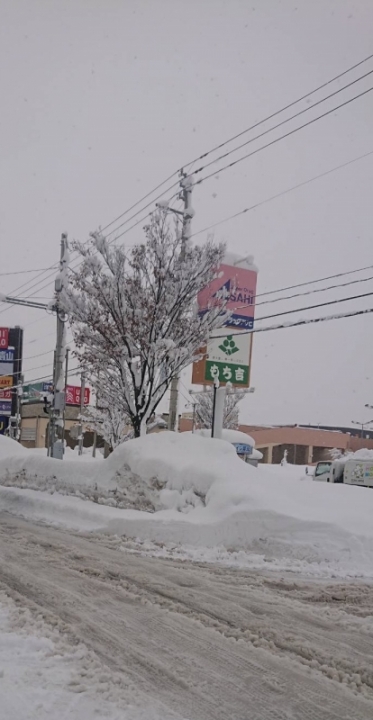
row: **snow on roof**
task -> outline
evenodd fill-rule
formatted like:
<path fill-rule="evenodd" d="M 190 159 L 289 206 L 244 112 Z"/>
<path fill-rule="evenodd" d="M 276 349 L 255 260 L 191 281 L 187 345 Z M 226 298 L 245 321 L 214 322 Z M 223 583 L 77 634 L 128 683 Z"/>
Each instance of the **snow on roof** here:
<path fill-rule="evenodd" d="M 261 460 L 263 457 L 263 453 L 260 451 L 254 448 L 252 452 L 248 457 L 252 460 Z"/>
<path fill-rule="evenodd" d="M 232 265 L 254 271 L 258 273 L 258 268 L 254 262 L 254 256 L 250 255 L 243 256 L 235 253 L 230 252 L 226 252 L 223 259 L 223 264 Z"/>
<path fill-rule="evenodd" d="M 238 430 L 228 429 L 223 429 L 222 434 L 222 439 L 230 443 L 235 444 L 246 444 L 255 447 L 255 440 L 251 436 L 244 432 Z M 194 434 L 198 434 L 204 437 L 211 437 L 211 429 L 203 429 L 201 430 L 196 430 Z"/>
<path fill-rule="evenodd" d="M 357 451 L 351 455 L 348 459 L 365 460 L 373 460 L 373 450 L 372 450 L 364 448 Z"/>

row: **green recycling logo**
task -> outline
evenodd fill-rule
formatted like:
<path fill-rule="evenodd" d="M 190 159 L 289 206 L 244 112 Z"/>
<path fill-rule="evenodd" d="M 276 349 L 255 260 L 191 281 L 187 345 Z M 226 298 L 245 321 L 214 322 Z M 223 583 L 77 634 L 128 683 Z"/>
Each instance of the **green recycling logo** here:
<path fill-rule="evenodd" d="M 219 345 L 219 349 L 223 351 L 226 355 L 230 356 L 239 351 L 239 349 L 235 343 L 233 339 L 233 335 L 226 337 L 221 345 Z"/>

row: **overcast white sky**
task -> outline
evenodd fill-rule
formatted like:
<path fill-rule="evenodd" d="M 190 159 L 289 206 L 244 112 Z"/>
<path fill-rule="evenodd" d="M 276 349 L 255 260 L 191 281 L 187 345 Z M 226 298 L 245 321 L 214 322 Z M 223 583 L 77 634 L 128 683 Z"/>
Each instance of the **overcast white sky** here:
<path fill-rule="evenodd" d="M 48 267 L 58 259 L 60 233 L 67 230 L 70 238 L 86 239 L 89 231 L 108 223 L 183 164 L 302 95 L 372 53 L 373 2 L 369 0 L 188 0 L 1 0 L 0 43 L 1 91 L 0 146 L 1 209 L 0 218 L 1 256 L 0 273 Z M 231 251 L 253 254 L 259 269 L 258 293 L 373 264 L 372 219 L 373 155 L 216 228 L 215 237 L 226 241 Z M 319 423 L 344 424 L 369 418 L 363 404 L 373 401 L 373 315 L 255 335 L 251 382 L 257 390 L 244 401 L 241 418 L 248 423 Z M 196 214 L 192 227 L 195 231 L 373 149 L 373 92 L 194 189 L 193 202 Z M 25 357 L 50 352 L 25 361 L 26 377 L 46 375 L 54 342 L 54 320 L 40 311 L 9 308 L 0 315 L 0 325 L 22 324 L 25 329 Z M 373 291 L 373 280 L 358 285 L 265 306 L 257 309 L 257 316 L 327 300 Z M 34 275 L 0 277 L 0 292 L 10 293 Z M 333 99 L 336 104 L 373 85 L 373 75 Z M 373 307 L 373 297 L 338 305 L 337 311 Z M 372 60 L 330 89 L 335 89 L 373 68 Z M 37 291 L 39 297 L 51 298 L 52 286 L 43 283 L 24 295 Z M 122 238 L 130 244 L 141 238 L 141 225 Z M 310 118 L 334 105 L 330 102 L 309 113 Z M 330 313 L 333 308 L 314 311 L 314 316 Z M 188 372 L 182 380 L 188 388 Z"/>

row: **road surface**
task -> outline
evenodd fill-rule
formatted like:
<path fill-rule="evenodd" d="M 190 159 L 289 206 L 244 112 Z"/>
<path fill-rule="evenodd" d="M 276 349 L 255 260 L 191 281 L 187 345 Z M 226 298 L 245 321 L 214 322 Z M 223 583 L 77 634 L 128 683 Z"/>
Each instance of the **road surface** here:
<path fill-rule="evenodd" d="M 82 641 L 111 672 L 120 673 L 150 699 L 154 698 L 168 709 L 171 717 L 195 720 L 372 720 L 373 713 L 373 587 L 355 582 L 324 583 L 257 572 L 147 557 L 123 552 L 116 539 L 74 534 L 0 513 L 0 587 L 18 602 L 40 613 L 76 641 Z"/>

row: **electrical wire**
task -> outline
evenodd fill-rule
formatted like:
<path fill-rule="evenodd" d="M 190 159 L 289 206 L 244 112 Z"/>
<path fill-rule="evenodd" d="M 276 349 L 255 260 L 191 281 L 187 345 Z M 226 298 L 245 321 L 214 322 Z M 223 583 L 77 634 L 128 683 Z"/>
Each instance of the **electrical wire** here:
<path fill-rule="evenodd" d="M 309 310 L 327 306 L 335 304 L 339 304 L 344 302 L 351 301 L 367 297 L 373 295 L 373 291 L 371 292 L 365 293 L 354 296 L 328 301 L 305 307 L 288 310 L 277 313 L 272 315 L 256 318 L 256 321 L 260 321 L 298 312 L 308 311 Z"/>
<path fill-rule="evenodd" d="M 213 160 L 190 173 L 192 175 L 196 175 L 203 170 L 236 152 L 249 144 L 273 131 L 286 124 L 292 120 L 309 111 L 355 84 L 373 73 L 373 70 L 370 71 L 349 83 L 311 105 L 310 105 L 272 127 L 255 136 L 238 146 L 221 155 Z"/>
<path fill-rule="evenodd" d="M 319 91 L 368 61 L 373 58 L 372 54 L 356 63 L 327 81 L 323 83 L 311 91 L 305 94 L 261 120 L 206 152 L 198 156 L 193 160 L 187 163 L 184 167 L 191 166 L 196 162 L 203 159 L 212 153 L 218 150 L 237 139 L 245 134 L 297 104 L 303 100 Z M 150 196 L 175 176 L 176 171 L 135 203 L 109 223 L 102 228 L 103 232 L 114 224 L 125 215 Z M 39 277 L 50 269 L 54 269 L 58 267 L 58 262 L 47 268 L 42 270 Z M 26 283 L 13 290 L 11 294 L 15 294 L 24 288 L 29 283 Z M 162 193 L 162 196 L 170 190 L 168 189 Z M 4 308 L 0 313 L 7 310 L 10 308 Z M 146 208 L 143 208 L 137 212 L 141 212 Z M 177 183 L 170 187 L 171 190 Z M 33 271 L 24 271 L 28 273 Z"/>
<path fill-rule="evenodd" d="M 190 235 L 194 237 L 200 234 L 208 231 L 216 227 L 251 211 L 257 208 L 306 185 L 331 174 L 373 154 L 373 150 L 371 150 L 366 153 L 328 170 L 299 183 L 276 194 L 254 204 L 238 212 L 200 230 Z"/>
<path fill-rule="evenodd" d="M 309 285 L 315 284 L 321 282 L 343 277 L 360 272 L 373 269 L 373 265 L 370 265 L 348 271 L 346 271 L 327 276 L 309 281 L 304 282 L 288 286 L 278 289 L 264 292 L 256 295 L 256 298 L 270 295 L 295 289 Z"/>
<path fill-rule="evenodd" d="M 313 91 L 312 91 L 293 103 L 278 111 L 264 120 L 257 123 L 255 125 L 230 139 L 224 143 L 220 144 L 216 149 L 222 147 L 229 142 L 233 140 L 252 129 L 257 126 L 286 109 L 290 107 L 311 94 L 324 87 L 353 69 L 358 66 L 370 59 L 373 55 L 371 55 L 329 81 Z M 132 209 L 138 205 L 144 200 L 151 196 L 156 190 L 163 186 L 167 181 L 171 179 L 175 176 L 176 172 L 175 172 L 164 181 L 158 185 L 157 185 L 155 189 L 146 194 L 141 200 L 137 202 L 133 205 L 127 210 L 105 226 L 103 229 L 103 232 L 105 230 L 120 219 Z M 137 211 L 134 215 L 129 218 L 116 228 L 108 233 L 108 235 L 115 233 L 122 227 L 129 222 L 155 202 L 158 198 L 159 199 L 164 196 L 165 193 L 168 192 L 176 186 L 178 185 L 178 181 L 168 188 L 144 207 Z M 358 98 L 370 91 L 372 88 L 371 88 L 366 91 L 335 108 L 320 116 L 300 127 L 295 129 L 289 133 L 273 141 L 268 145 L 254 151 L 255 153 L 275 142 L 277 142 L 290 134 L 296 132 L 303 127 L 314 122 L 324 116 L 347 104 L 353 100 Z M 335 92 L 324 98 L 310 107 L 303 110 L 299 113 L 297 115 L 307 111 L 316 105 L 322 102 L 345 89 L 356 82 L 357 82 L 365 77 L 371 73 L 367 73 L 367 74 L 353 81 L 344 87 L 339 89 Z M 43 274 L 50 269 L 54 269 L 58 266 L 58 262 L 52 266 L 42 271 L 39 276 Z M 29 285 L 29 282 L 22 285 L 15 289 L 12 293 L 13 294 L 24 288 L 25 286 Z M 208 163 L 210 164 L 203 166 L 192 173 L 193 175 L 200 172 L 212 163 Z M 42 280 L 28 288 L 28 292 L 29 291 L 40 284 L 45 280 Z M 254 153 L 251 153 L 247 156 L 237 159 L 234 164 L 240 162 L 245 159 L 249 156 Z M 212 176 L 210 175 L 200 179 L 196 184 L 199 184 L 210 177 Z M 133 229 L 139 223 L 145 221 L 142 219 L 136 223 L 127 230 Z M 234 166 L 230 163 L 229 165 L 217 171 L 217 172 L 221 172 L 229 167 Z M 200 156 L 201 159 L 208 155 L 213 151 L 209 151 Z M 1 309 L 0 314 L 3 312 L 10 308 L 6 308 L 2 310 Z M 240 148 L 236 148 L 230 152 L 234 152 Z M 121 233 L 118 237 L 120 237 L 125 233 Z M 284 121 L 282 123 L 294 118 L 289 118 L 288 120 Z M 49 284 L 43 286 L 43 288 L 48 286 Z M 218 159 L 213 162 L 217 162 L 219 158 Z M 248 141 L 252 143 L 252 140 Z M 190 164 L 196 161 L 192 161 Z M 214 176 L 217 173 L 213 173 Z M 51 275 L 49 277 L 52 277 L 52 273 Z M 271 130 L 276 129 L 272 128 Z M 265 132 L 269 132 L 269 130 Z M 225 157 L 226 155 L 222 156 Z M 50 278 L 43 278 L 48 279 Z"/>
<path fill-rule="evenodd" d="M 245 134 L 268 121 L 312 95 L 359 67 L 373 58 L 373 53 L 342 72 L 310 91 L 265 118 L 213 148 L 185 164 L 183 167 L 190 167 L 196 162 L 204 158 Z M 104 226 L 101 230 L 102 233 L 110 227 L 149 197 L 174 177 L 178 172 L 182 172 L 182 168 L 174 172 L 152 190 L 114 219 Z M 172 185 L 164 191 L 148 205 L 137 211 L 137 213 L 125 222 L 128 222 L 142 212 L 149 206 L 176 186 L 178 182 Z M 363 78 L 360 78 L 345 86 L 347 87 Z M 113 234 L 114 230 L 108 234 Z M 343 88 L 336 92 L 340 92 Z M 328 98 L 324 98 L 321 102 Z"/>
<path fill-rule="evenodd" d="M 318 288 L 300 293 L 255 303 L 255 307 L 265 304 L 270 304 L 316 293 L 329 291 L 335 289 L 373 280 L 373 276 L 369 277 L 331 285 L 323 288 Z M 20 359 L 24 361 L 37 358 L 53 353 L 54 349 L 52 349 L 26 357 L 14 359 L 15 362 Z M 368 266 L 356 270 L 348 271 L 344 273 L 340 273 L 333 277 L 338 277 L 368 269 L 372 269 L 373 266 Z M 279 289 L 280 290 L 259 294 L 253 297 L 253 302 L 257 298 L 267 294 L 271 294 L 275 292 L 280 292 L 283 290 Z M 306 285 L 319 282 L 324 280 L 324 277 L 319 280 L 313 280 L 303 284 Z M 326 305 L 335 302 L 342 302 L 349 299 L 349 298 L 337 301 L 332 301 Z M 364 294 L 350 299 L 354 299 L 366 296 Z M 297 309 L 288 312 L 297 312 L 302 310 Z M 40 366 L 37 368 L 33 368 L 33 370 L 42 368 L 47 366 Z M 257 320 L 265 319 L 267 318 L 257 318 Z M 286 313 L 279 313 L 278 315 L 287 314 Z M 311 307 L 320 307 L 318 305 Z M 51 333 L 47 336 L 55 334 Z M 36 338 L 39 340 L 43 338 Z M 276 317 L 272 315 L 271 317 Z"/>
<path fill-rule="evenodd" d="M 345 313 L 337 314 L 315 318 L 305 319 L 293 322 L 280 324 L 279 325 L 269 326 L 262 328 L 256 328 L 255 330 L 249 331 L 254 333 L 263 332 L 280 329 L 286 329 L 289 327 L 295 327 L 303 325 L 312 324 L 329 321 L 353 317 L 371 313 L 373 312 L 373 308 L 369 308 L 357 311 L 353 311 Z M 246 333 L 238 333 L 241 334 L 248 334 Z"/>
<path fill-rule="evenodd" d="M 367 308 L 367 309 L 332 315 L 315 318 L 301 320 L 277 325 L 269 326 L 262 328 L 257 328 L 252 330 L 236 333 L 235 336 L 264 332 L 311 324 L 347 318 L 373 313 L 373 308 Z M 28 385 L 42 380 L 49 379 L 49 375 L 48 375 L 26 380 L 23 382 L 7 388 L 1 388 L 4 390 L 10 390 L 15 389 L 21 385 L 22 386 Z M 71 368 L 68 373 L 68 376 L 75 376 L 82 370 L 78 367 L 76 368 Z M 216 336 L 215 339 L 227 337 L 225 334 L 221 336 Z"/>
<path fill-rule="evenodd" d="M 203 159 L 212 153 L 218 150 L 259 126 L 270 120 L 299 103 L 308 97 L 314 94 L 347 74 L 368 61 L 373 58 L 373 54 L 369 55 L 357 63 L 351 66 L 346 70 L 340 73 L 324 83 L 278 110 L 225 141 L 217 145 L 208 151 L 200 155 L 190 162 L 185 164 L 183 167 L 188 167 L 198 161 Z"/>
<path fill-rule="evenodd" d="M 11 276 L 25 274 L 35 273 L 41 271 L 39 272 L 44 272 L 48 270 L 50 268 L 41 268 L 37 269 L 33 269 L 20 271 L 16 271 L 0 273 L 0 277 Z"/>
<path fill-rule="evenodd" d="M 190 173 L 190 176 L 194 176 L 198 174 L 207 168 L 232 154 L 233 153 L 241 149 L 245 146 L 251 143 L 272 131 L 285 124 L 302 114 L 310 111 L 315 107 L 338 94 L 358 82 L 362 80 L 373 73 L 372 69 L 365 74 L 354 80 L 313 104 L 303 109 L 289 118 L 287 118 L 276 125 L 268 129 L 251 139 L 215 159 L 208 163 L 207 163 Z M 106 235 L 109 236 L 114 233 L 137 216 L 140 213 L 151 205 L 153 205 L 156 200 L 164 196 L 166 192 L 170 191 L 180 183 L 176 182 L 160 195 L 149 203 L 144 207 L 129 218 L 128 218 L 120 225 L 115 228 Z M 342 107 L 346 104 L 352 100 L 350 100 L 338 106 L 329 112 L 333 112 L 333 111 Z M 207 176 L 200 181 L 192 184 L 194 185 L 198 184 L 211 176 Z M 240 162 L 241 160 L 246 158 L 241 158 L 235 162 Z M 291 132 L 294 132 L 302 128 L 298 128 Z M 272 142 L 278 142 L 279 138 L 277 140 Z M 361 95 L 357 95 L 355 99 Z M 319 119 L 325 115 L 321 115 Z M 115 224 L 114 220 L 111 224 Z M 284 137 L 288 137 L 285 134 Z M 230 165 L 226 167 L 232 167 Z M 123 213 L 122 216 L 125 214 L 127 213 Z M 254 152 L 258 152 L 258 150 Z M 217 173 L 213 173 L 214 175 Z M 205 157 L 206 155 L 202 156 Z"/>
<path fill-rule="evenodd" d="M 345 101 L 318 116 L 295 128 L 264 145 L 220 168 L 197 181 L 191 183 L 191 187 L 198 185 L 214 176 L 219 174 L 267 148 L 272 146 L 284 139 L 311 125 L 321 119 L 331 114 L 337 110 L 348 105 L 354 101 L 366 95 L 373 90 L 373 86 Z"/>
<path fill-rule="evenodd" d="M 303 292 L 295 294 L 269 300 L 262 301 L 254 304 L 257 307 L 264 304 L 269 304 L 308 295 L 327 291 L 356 284 L 373 280 L 373 275 L 367 278 L 363 278 L 356 280 L 349 281 L 344 283 L 340 283 L 328 286 L 324 288 L 317 288 Z"/>
<path fill-rule="evenodd" d="M 50 374 L 47 375 L 25 380 L 24 381 L 10 387 L 2 388 L 0 390 L 7 390 L 7 391 L 16 389 L 21 386 L 22 387 L 44 380 L 50 380 Z M 81 372 L 81 368 L 77 367 L 78 368 L 72 368 L 67 372 L 68 377 L 77 375 Z"/>
<path fill-rule="evenodd" d="M 136 207 L 138 205 L 149 197 L 175 176 L 179 171 L 175 171 L 167 178 L 162 182 L 156 186 L 153 190 L 149 192 L 138 201 L 125 211 L 105 226 L 100 229 L 102 233 L 113 224 L 114 224 L 119 220 L 126 214 Z"/>

